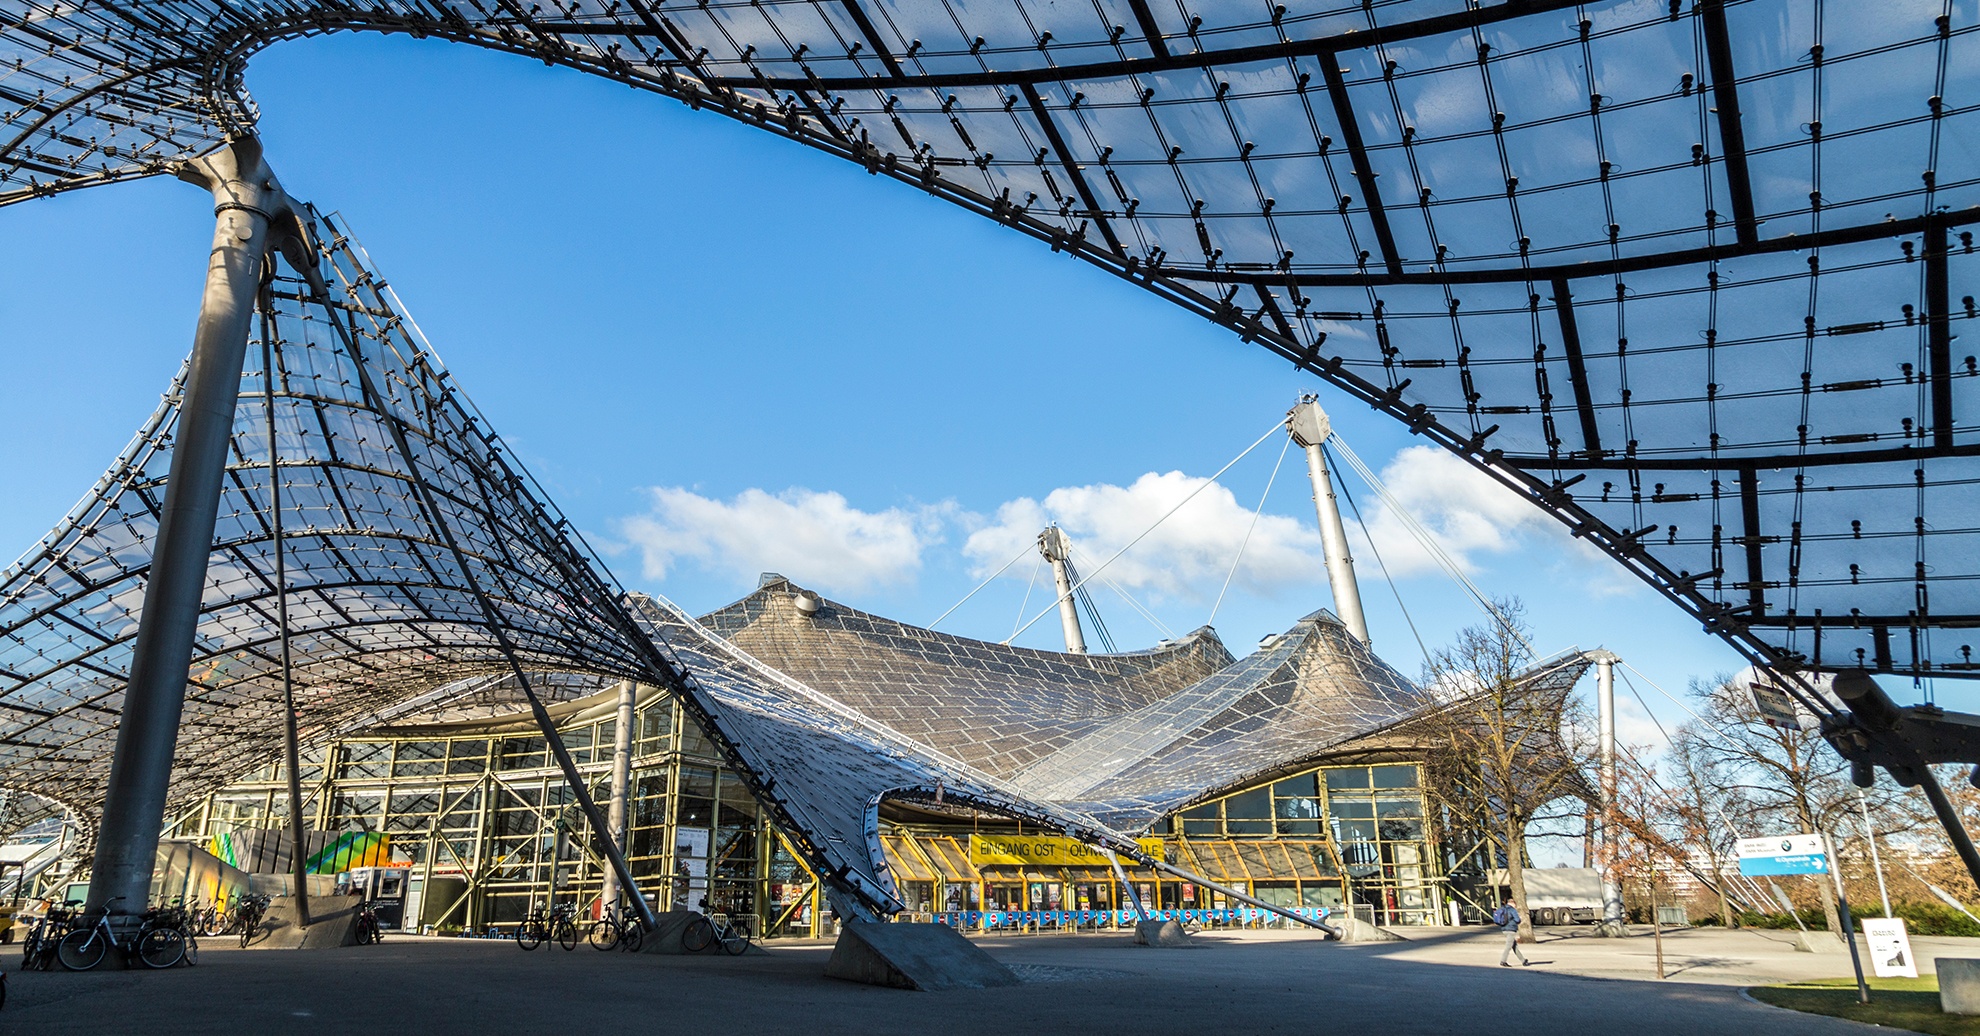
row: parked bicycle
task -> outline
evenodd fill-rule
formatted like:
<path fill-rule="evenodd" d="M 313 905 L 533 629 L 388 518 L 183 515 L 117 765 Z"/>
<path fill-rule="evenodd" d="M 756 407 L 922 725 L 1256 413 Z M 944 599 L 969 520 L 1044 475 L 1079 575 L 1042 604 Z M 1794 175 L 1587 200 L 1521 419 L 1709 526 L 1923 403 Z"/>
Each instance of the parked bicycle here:
<path fill-rule="evenodd" d="M 56 962 L 56 949 L 63 936 L 67 934 L 78 907 L 82 904 L 83 900 L 69 900 L 60 906 L 49 906 L 28 934 L 23 943 L 21 965 L 22 970 L 51 970 Z"/>
<path fill-rule="evenodd" d="M 196 900 L 188 912 L 188 931 L 198 936 L 215 937 L 221 934 L 221 920 L 218 904 L 208 903 L 203 900 Z"/>
<path fill-rule="evenodd" d="M 729 955 L 740 955 L 747 951 L 751 942 L 746 919 L 725 914 L 701 916 L 690 922 L 682 934 L 682 947 L 689 952 L 697 953 L 717 944 Z M 700 904 L 705 910 L 707 903 L 704 898 Z"/>
<path fill-rule="evenodd" d="M 247 948 L 258 933 L 270 902 L 270 896 L 255 894 L 238 895 L 236 903 L 231 911 L 227 931 L 238 930 L 240 948 Z"/>
<path fill-rule="evenodd" d="M 573 910 L 569 905 L 555 905 L 546 912 L 540 909 L 534 911 L 518 927 L 515 937 L 517 944 L 526 951 L 531 951 L 546 941 L 554 941 L 568 951 L 574 950 L 580 937 L 572 916 Z"/>
<path fill-rule="evenodd" d="M 371 904 L 367 903 L 358 907 L 356 926 L 356 944 L 361 945 L 382 943 L 382 933 L 377 915 Z"/>
<path fill-rule="evenodd" d="M 184 928 L 186 920 L 184 910 L 166 907 L 147 911 L 139 915 L 139 925 L 120 936 L 109 920 L 114 914 L 107 909 L 92 920 L 73 928 L 57 943 L 56 958 L 69 971 L 87 971 L 99 965 L 114 947 L 128 958 L 134 956 L 147 967 L 159 969 L 172 967 L 187 959 L 192 938 Z M 116 897 L 111 904 L 123 901 L 124 897 Z M 196 961 L 196 948 L 191 951 Z"/>
<path fill-rule="evenodd" d="M 591 946 L 600 951 L 617 949 L 629 952 L 638 952 L 643 945 L 645 930 L 643 922 L 636 916 L 620 918 L 615 910 L 608 908 L 590 928 L 587 938 Z"/>

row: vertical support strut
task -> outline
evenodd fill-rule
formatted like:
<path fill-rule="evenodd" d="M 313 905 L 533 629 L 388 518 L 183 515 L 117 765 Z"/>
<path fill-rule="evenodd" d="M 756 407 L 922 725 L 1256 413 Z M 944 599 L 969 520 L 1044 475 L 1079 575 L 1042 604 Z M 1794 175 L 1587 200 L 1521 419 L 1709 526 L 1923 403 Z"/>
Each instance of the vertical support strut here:
<path fill-rule="evenodd" d="M 1620 886 L 1615 877 L 1615 802 L 1617 787 L 1615 713 L 1613 686 L 1614 666 L 1621 659 L 1607 650 L 1597 650 L 1588 656 L 1596 663 L 1599 725 L 1599 791 L 1597 864 L 1600 869 L 1602 904 L 1602 916 L 1597 928 L 1602 935 L 1619 937 L 1628 935 Z"/>
<path fill-rule="evenodd" d="M 282 522 L 282 498 L 277 446 L 278 438 L 275 411 L 276 373 L 273 342 L 275 329 L 270 314 L 272 307 L 265 291 L 262 296 L 263 333 L 262 338 L 264 397 L 269 476 L 271 541 L 274 560 L 284 715 L 284 744 L 289 802 L 292 874 L 295 884 L 294 898 L 298 927 L 309 928 L 311 921 L 308 902 L 306 830 L 302 815 L 304 801 L 301 791 L 298 717 L 294 697 L 291 642 L 287 595 L 285 545 Z"/>
<path fill-rule="evenodd" d="M 1733 208 L 1736 237 L 1741 246 L 1750 247 L 1758 243 L 1757 220 L 1739 105 L 1736 71 L 1724 0 L 1700 0 L 1697 8 L 1702 22 L 1721 147 L 1721 160 Z"/>
<path fill-rule="evenodd" d="M 1925 235 L 1924 248 L 1928 334 L 1928 376 L 1930 380 L 1930 419 L 1934 448 L 1950 449 L 1954 446 L 1953 380 L 1950 321 L 1951 299 L 1949 282 L 1947 230 L 1944 218 L 1929 219 Z"/>
<path fill-rule="evenodd" d="M 248 337 L 273 220 L 290 214 L 289 202 L 264 160 L 259 141 L 250 137 L 232 142 L 183 166 L 180 177 L 208 189 L 215 199 L 215 231 L 199 318 L 174 434 L 174 444 L 107 785 L 86 910 L 98 914 L 120 900 L 119 910 L 143 910 L 149 896 L 228 452 L 231 442 Z"/>
<path fill-rule="evenodd" d="M 627 807 L 632 751 L 632 727 L 634 720 L 636 684 L 629 680 L 620 684 L 611 772 L 606 835 L 622 853 L 626 850 L 627 820 Z M 608 868 L 601 888 L 601 907 L 611 907 L 616 903 L 621 893 L 616 873 Z"/>
<path fill-rule="evenodd" d="M 1765 592 L 1765 572 L 1762 554 L 1763 542 L 1760 523 L 1759 480 L 1757 469 L 1752 467 L 1739 468 L 1738 486 L 1741 499 L 1742 535 L 1739 539 L 1745 550 L 1749 606 L 1755 619 L 1763 615 L 1766 609 Z"/>
<path fill-rule="evenodd" d="M 1585 358 L 1578 330 L 1578 321 L 1574 311 L 1569 281 L 1563 276 L 1553 280 L 1553 298 L 1562 336 L 1562 342 L 1587 457 L 1598 460 L 1604 455 Z"/>
<path fill-rule="evenodd" d="M 1305 451 L 1335 609 L 1344 626 L 1365 646 L 1371 642 L 1342 518 L 1325 460 L 1324 443 L 1331 433 L 1330 421 L 1314 396 L 1306 396 L 1287 414 L 1287 428 L 1292 439 Z"/>

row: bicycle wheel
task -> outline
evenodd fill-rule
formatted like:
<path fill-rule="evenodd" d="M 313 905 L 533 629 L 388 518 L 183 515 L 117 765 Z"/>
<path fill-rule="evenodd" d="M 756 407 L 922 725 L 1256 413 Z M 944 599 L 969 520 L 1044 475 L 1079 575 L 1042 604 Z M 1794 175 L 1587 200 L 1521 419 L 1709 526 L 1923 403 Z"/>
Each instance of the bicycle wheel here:
<path fill-rule="evenodd" d="M 721 943 L 723 950 L 730 955 L 740 955 L 746 952 L 750 944 L 750 939 L 746 931 L 742 927 L 734 925 L 724 926 L 722 934 Z"/>
<path fill-rule="evenodd" d="M 616 923 L 609 918 L 605 918 L 593 923 L 590 928 L 586 939 L 595 950 L 606 951 L 615 948 L 622 939 L 622 935 Z"/>
<path fill-rule="evenodd" d="M 515 939 L 520 948 L 526 951 L 532 951 L 544 941 L 545 934 L 539 923 L 534 921 L 525 921 L 517 929 Z"/>
<path fill-rule="evenodd" d="M 713 924 L 705 916 L 691 921 L 682 933 L 682 946 L 687 952 L 698 953 L 707 949 L 714 943 L 716 934 Z"/>
<path fill-rule="evenodd" d="M 182 962 L 188 966 L 196 966 L 198 962 L 198 946 L 196 932 L 187 931 L 185 941 L 185 952 Z"/>
<path fill-rule="evenodd" d="M 638 953 L 643 946 L 644 932 L 643 926 L 636 924 L 626 926 L 623 930 L 619 943 L 619 947 L 627 952 Z"/>
<path fill-rule="evenodd" d="M 556 928 L 556 941 L 567 951 L 573 951 L 580 940 L 579 934 L 575 925 L 567 919 L 559 923 Z"/>
<path fill-rule="evenodd" d="M 57 946 L 57 959 L 65 969 L 73 971 L 87 971 L 99 965 L 107 954 L 110 940 L 95 927 L 75 930 L 65 935 Z"/>
<path fill-rule="evenodd" d="M 137 956 L 148 968 L 162 969 L 174 966 L 186 955 L 184 934 L 175 928 L 162 927 L 145 930 L 140 936 L 137 943 Z"/>
<path fill-rule="evenodd" d="M 20 970 L 28 970 L 32 967 L 33 962 L 39 951 L 42 935 L 41 929 L 37 926 L 23 942 Z"/>
<path fill-rule="evenodd" d="M 258 916 L 252 915 L 242 917 L 239 938 L 239 946 L 244 949 L 248 947 L 256 934 L 258 934 L 259 922 Z"/>

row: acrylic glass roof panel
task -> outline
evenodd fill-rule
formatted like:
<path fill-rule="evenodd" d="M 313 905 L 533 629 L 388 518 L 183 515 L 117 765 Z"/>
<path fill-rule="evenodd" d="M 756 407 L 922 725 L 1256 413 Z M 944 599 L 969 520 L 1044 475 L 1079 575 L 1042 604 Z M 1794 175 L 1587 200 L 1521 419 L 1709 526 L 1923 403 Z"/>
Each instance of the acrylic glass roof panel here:
<path fill-rule="evenodd" d="M 762 662 L 890 729 L 992 775 L 1006 777 L 1068 745 L 1111 718 L 1160 700 L 1228 665 L 1232 658 L 1212 631 L 1202 629 L 1160 649 L 1119 654 L 1077 655 L 985 642 L 927 630 L 826 600 L 809 616 L 795 606 L 800 589 L 779 580 L 704 619 L 710 629 Z"/>
<path fill-rule="evenodd" d="M 151 172 L 252 127 L 256 111 L 239 84 L 244 61 L 272 40 L 344 30 L 407 31 L 517 52 L 650 89 L 842 157 L 1001 221 L 1224 324 L 1468 458 L 1570 525 L 1755 658 L 1874 668 L 1956 674 L 1971 665 L 1968 639 L 1948 629 L 1980 619 L 1964 493 L 1976 448 L 1969 362 L 1957 329 L 1977 313 L 1969 226 L 1979 220 L 1977 12 L 1920 0 L 1758 0 L 1292 3 L 1106 1 L 1063 9 L 1031 0 L 580 0 L 524 7 L 444 0 L 398 0 L 357 8 L 311 0 L 139 0 L 115 6 L 0 0 L 0 203 Z"/>
<path fill-rule="evenodd" d="M 363 724 L 466 677 L 509 671 L 504 642 L 526 668 L 652 679 L 642 655 L 606 621 L 612 593 L 475 414 L 334 218 L 323 220 L 322 269 L 333 284 L 330 304 L 304 303 L 300 282 L 278 278 L 249 348 L 181 725 L 171 799 L 185 802 L 278 755 L 282 728 L 280 609 L 286 603 L 300 719 L 306 736 L 321 739 Z M 0 577 L 0 768 L 8 783 L 94 812 L 108 769 L 180 404 L 177 385 L 96 488 L 43 543 Z M 281 507 L 276 510 L 270 479 L 270 417 Z"/>
<path fill-rule="evenodd" d="M 636 595 L 630 599 L 638 621 L 689 675 L 689 692 L 714 729 L 737 753 L 734 761 L 746 771 L 770 777 L 765 791 L 811 840 L 822 873 L 836 873 L 874 904 L 899 910 L 900 898 L 880 837 L 877 811 L 884 798 L 985 809 L 1107 844 L 1124 853 L 1138 853 L 1133 841 L 1074 809 L 1032 798 L 768 665 L 666 602 Z"/>
<path fill-rule="evenodd" d="M 1116 721 L 1013 780 L 1014 785 L 1043 798 L 1064 802 L 1119 829 L 1140 830 L 1177 808 L 1287 767 L 1304 764 L 1331 748 L 1388 727 L 1416 713 L 1425 704 L 1416 687 L 1364 647 L 1331 616 L 1313 616 L 1208 679 Z"/>

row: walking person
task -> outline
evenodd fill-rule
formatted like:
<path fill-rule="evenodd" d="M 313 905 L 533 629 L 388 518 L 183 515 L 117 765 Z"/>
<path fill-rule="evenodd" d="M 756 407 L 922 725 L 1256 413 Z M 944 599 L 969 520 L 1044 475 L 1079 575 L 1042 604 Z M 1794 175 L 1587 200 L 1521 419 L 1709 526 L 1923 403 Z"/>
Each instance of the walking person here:
<path fill-rule="evenodd" d="M 1522 967 L 1529 966 L 1531 962 L 1525 957 L 1518 944 L 1521 915 L 1509 896 L 1491 915 L 1492 922 L 1499 926 L 1505 935 L 1505 942 L 1500 961 L 1501 966 L 1511 967 L 1508 956 L 1517 956 Z"/>

